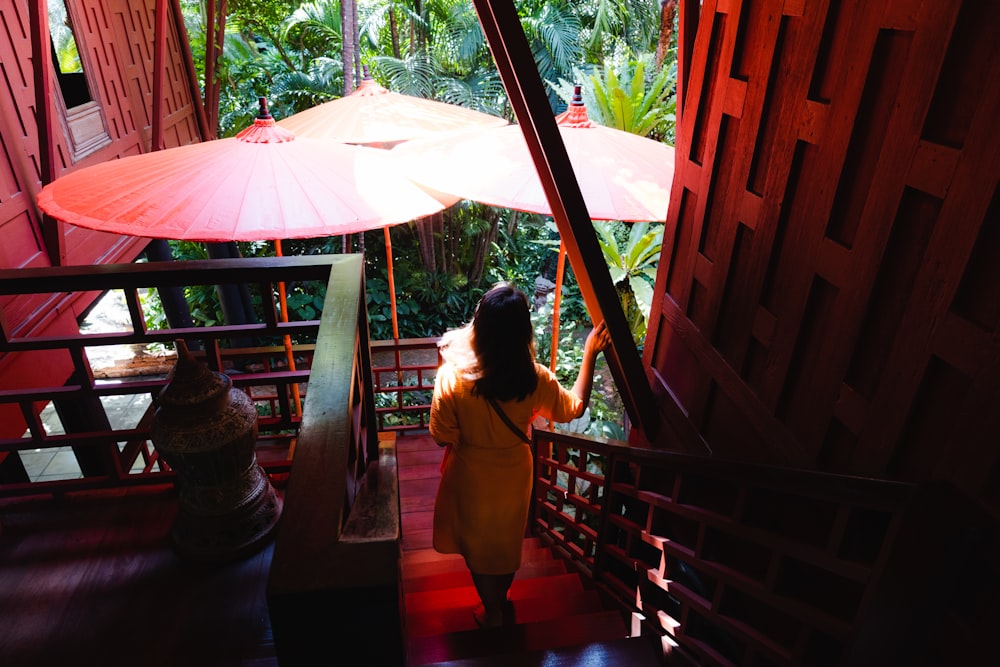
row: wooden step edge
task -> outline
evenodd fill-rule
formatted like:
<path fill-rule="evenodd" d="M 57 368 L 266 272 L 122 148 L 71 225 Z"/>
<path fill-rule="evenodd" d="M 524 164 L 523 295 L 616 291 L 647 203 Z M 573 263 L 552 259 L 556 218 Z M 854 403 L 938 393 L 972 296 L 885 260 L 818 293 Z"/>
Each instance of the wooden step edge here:
<path fill-rule="evenodd" d="M 505 654 L 425 663 L 420 667 L 538 667 L 542 665 L 549 667 L 660 667 L 666 663 L 659 657 L 657 647 L 652 639 L 645 637 L 632 637 L 553 650 L 537 651 L 518 654 Z M 418 663 L 406 663 L 412 667 L 417 667 Z"/>
<path fill-rule="evenodd" d="M 401 561 L 400 568 L 401 576 L 405 579 L 449 571 L 454 572 L 469 571 L 462 556 L 449 556 L 440 558 L 412 561 Z M 561 562 L 547 550 L 539 549 L 522 552 L 522 564 L 520 569 L 541 563 Z"/>
<path fill-rule="evenodd" d="M 539 597 L 544 598 L 583 591 L 584 587 L 579 575 L 573 572 L 559 575 L 513 581 L 509 596 L 515 602 Z M 451 607 L 457 604 L 475 604 L 480 600 L 473 585 L 453 588 L 412 593 L 404 595 L 407 613 L 411 610 L 420 612 Z"/>
<path fill-rule="evenodd" d="M 408 573 L 404 572 L 402 587 L 404 593 L 410 593 L 436 590 L 473 585 L 471 574 L 463 563 L 461 568 L 456 570 L 446 565 L 442 567 L 435 563 L 430 563 L 410 567 Z M 568 573 L 565 563 L 558 560 L 547 560 L 525 563 L 515 574 L 515 581 L 563 575 Z"/>
<path fill-rule="evenodd" d="M 445 554 L 438 552 L 432 548 L 419 549 L 406 551 L 402 553 L 401 559 L 403 563 L 414 562 L 420 562 L 426 560 L 449 559 L 462 559 L 461 554 Z M 546 550 L 550 552 L 555 559 L 555 556 L 550 547 L 544 543 L 537 537 L 526 537 L 522 543 L 522 554 L 527 553 L 534 553 L 539 551 Z"/>
<path fill-rule="evenodd" d="M 596 592 L 588 590 L 530 598 L 514 598 L 515 622 L 521 624 L 549 621 L 572 615 L 607 611 Z M 408 606 L 405 611 L 406 637 L 412 638 L 478 629 L 472 617 L 473 607 L 480 602 L 473 589 L 467 599 L 453 600 L 454 604 L 433 609 L 416 610 Z"/>
<path fill-rule="evenodd" d="M 519 623 L 508 627 L 470 630 L 439 635 L 411 638 L 407 644 L 408 663 L 414 665 L 432 664 L 465 659 L 479 659 L 503 655 L 509 660 L 505 665 L 520 664 L 512 661 L 519 654 L 531 654 L 543 651 L 549 652 L 605 642 L 612 643 L 628 638 L 628 628 L 620 614 L 612 609 L 530 623 Z M 598 662 L 586 664 L 603 665 L 627 665 L 631 663 Z M 653 647 L 647 644 L 646 649 L 651 651 Z"/>

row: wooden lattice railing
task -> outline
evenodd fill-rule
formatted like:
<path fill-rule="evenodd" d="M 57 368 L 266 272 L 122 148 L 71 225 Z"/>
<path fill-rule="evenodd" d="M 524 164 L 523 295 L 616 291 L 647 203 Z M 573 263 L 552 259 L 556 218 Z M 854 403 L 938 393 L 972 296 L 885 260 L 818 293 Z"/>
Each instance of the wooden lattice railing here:
<path fill-rule="evenodd" d="M 293 257 L 126 265 L 112 268 L 84 267 L 0 272 L 0 295 L 48 294 L 55 298 L 64 291 L 122 292 L 132 323 L 120 331 L 39 338 L 23 334 L 0 313 L 0 354 L 59 355 L 72 373 L 64 386 L 38 386 L 26 378 L 22 386 L 10 386 L 0 391 L 0 405 L 14 409 L 25 421 L 24 437 L 0 437 L 0 462 L 5 463 L 0 497 L 169 482 L 173 474 L 151 443 L 148 428 L 155 408 L 155 398 L 166 383 L 166 373 L 101 380 L 91 362 L 87 351 L 109 345 L 162 343 L 168 348 L 177 338 L 186 340 L 194 355 L 214 370 L 229 373 L 234 385 L 247 393 L 258 407 L 258 460 L 270 475 L 280 478 L 288 473 L 306 396 L 320 320 L 279 322 L 275 287 L 279 281 L 326 283 L 330 272 L 329 260 Z M 426 430 L 434 375 L 439 362 L 435 338 L 371 341 L 372 381 L 371 396 L 380 431 Z M 264 322 L 255 324 L 147 330 L 140 292 L 143 288 L 221 284 L 246 284 L 253 299 L 263 304 Z M 19 458 L 22 453 L 56 450 L 71 447 L 82 475 L 56 479 L 31 477 Z M 42 409 L 55 402 L 67 412 L 87 412 L 89 425 L 85 430 L 68 428 L 66 433 L 49 431 L 42 421 Z M 127 427 L 115 427 L 104 419 L 106 402 L 138 395 L 146 396 L 144 414 L 135 413 Z M 282 341 L 286 334 L 292 339 L 293 369 Z"/>
<path fill-rule="evenodd" d="M 935 664 L 929 652 L 947 645 L 947 640 L 912 642 L 918 619 L 932 617 L 959 625 L 973 610 L 969 600 L 949 610 L 961 581 L 987 574 L 964 566 L 996 547 L 973 520 L 974 512 L 945 489 L 755 465 L 641 449 L 553 432 L 535 430 L 536 472 L 533 529 L 574 565 L 634 614 L 634 630 L 659 634 L 665 650 L 699 665 L 794 665 Z M 919 651 L 921 663 L 904 660 L 909 651 Z"/>
<path fill-rule="evenodd" d="M 0 458 L 4 462 L 0 494 L 10 496 L 169 482 L 174 474 L 158 456 L 150 439 L 149 426 L 155 406 L 155 398 L 166 383 L 165 374 L 141 379 L 97 380 L 86 351 L 103 346 L 128 344 L 146 346 L 156 342 L 169 346 L 177 339 L 185 340 L 189 348 L 213 370 L 227 372 L 235 386 L 245 391 L 258 406 L 258 460 L 270 475 L 287 475 L 301 418 L 301 404 L 296 406 L 294 387 L 299 388 L 299 401 L 305 400 L 320 320 L 280 322 L 276 303 L 278 282 L 311 282 L 327 286 L 333 272 L 352 271 L 341 265 L 360 260 L 341 256 L 324 256 L 128 264 L 0 271 L 0 295 L 47 294 L 54 300 L 70 290 L 100 293 L 121 289 L 132 320 L 127 330 L 95 334 L 71 334 L 41 337 L 26 335 L 0 311 L 0 354 L 20 355 L 65 367 L 70 374 L 63 386 L 39 386 L 35 378 L 22 378 L 23 386 L 13 386 L 10 377 L 0 395 L 0 407 L 24 417 L 26 437 L 0 438 Z M 260 304 L 264 322 L 251 324 L 147 330 L 139 291 L 144 288 L 243 284 Z M 60 448 L 71 447 L 82 473 L 76 478 L 32 482 L 19 459 L 22 452 Z M 101 399 L 138 395 L 150 395 L 149 406 L 130 428 L 111 428 Z M 83 424 L 65 424 L 67 433 L 47 433 L 39 414 L 49 402 L 58 402 L 62 414 L 85 414 Z M 364 371 L 370 373 L 366 318 L 359 319 L 365 325 L 355 354 Z M 360 271 L 349 284 L 363 295 Z M 291 339 L 294 367 L 289 363 L 284 337 Z M 371 403 L 371 391 L 360 393 Z"/>
<path fill-rule="evenodd" d="M 424 431 L 428 428 L 431 399 L 436 372 L 441 360 L 437 348 L 438 338 L 371 341 L 373 368 L 373 392 L 375 396 L 379 431 Z"/>

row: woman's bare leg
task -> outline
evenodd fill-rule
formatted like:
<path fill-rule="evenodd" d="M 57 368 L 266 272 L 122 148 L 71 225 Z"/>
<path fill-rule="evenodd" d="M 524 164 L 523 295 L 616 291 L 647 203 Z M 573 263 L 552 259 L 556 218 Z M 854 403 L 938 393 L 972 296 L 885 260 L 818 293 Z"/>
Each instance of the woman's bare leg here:
<path fill-rule="evenodd" d="M 476 618 L 478 622 L 485 627 L 496 627 L 512 621 L 512 606 L 508 599 L 508 592 L 514 578 L 514 573 L 499 575 L 485 575 L 472 572 L 472 578 L 485 610 L 483 619 Z M 504 618 L 509 616 L 511 620 Z"/>

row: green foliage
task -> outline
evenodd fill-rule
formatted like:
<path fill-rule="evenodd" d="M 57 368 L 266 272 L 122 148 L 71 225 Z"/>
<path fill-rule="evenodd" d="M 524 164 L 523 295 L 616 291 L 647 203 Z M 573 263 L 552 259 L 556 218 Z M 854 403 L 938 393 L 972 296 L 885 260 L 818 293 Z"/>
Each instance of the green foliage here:
<path fill-rule="evenodd" d="M 51 35 L 55 58 L 55 63 L 61 73 L 65 74 L 83 71 L 76 41 L 67 15 L 65 6 L 63 2 L 53 1 L 48 4 L 49 29 Z"/>
<path fill-rule="evenodd" d="M 542 216 L 520 212 L 513 212 L 514 220 L 514 230 L 509 226 L 501 226 L 490 253 L 490 261 L 487 269 L 488 283 L 509 282 L 518 286 L 530 295 L 534 289 L 534 280 L 538 275 L 554 280 L 556 269 L 558 246 L 558 235 L 555 231 L 555 226 L 543 223 Z"/>
<path fill-rule="evenodd" d="M 636 344 L 641 345 L 645 338 L 648 315 L 651 306 L 657 268 L 662 245 L 664 229 L 664 224 L 643 222 L 632 224 L 625 245 L 621 244 L 615 232 L 625 226 L 623 222 L 593 223 L 599 238 L 599 243 L 605 258 Z"/>
<path fill-rule="evenodd" d="M 619 397 L 615 394 L 602 391 L 607 366 L 602 360 L 595 371 L 594 386 L 588 411 L 590 420 L 583 432 L 589 435 L 624 439 L 623 412 Z M 565 319 L 560 317 L 559 335 L 554 371 L 561 383 L 568 387 L 574 385 L 582 360 L 585 337 L 591 326 L 589 319 Z M 554 295 L 550 294 L 543 305 L 532 312 L 532 324 L 535 332 L 536 350 L 536 361 L 552 369 L 551 351 L 553 326 L 552 315 Z"/>
<path fill-rule="evenodd" d="M 518 6 L 523 29 L 542 80 L 557 80 L 570 71 L 574 65 L 580 62 L 583 54 L 580 19 L 573 6 L 563 1 L 554 2 L 523 2 Z M 557 100 L 554 96 L 550 96 L 550 104 L 555 108 Z"/>
<path fill-rule="evenodd" d="M 608 54 L 622 51 L 637 52 L 654 51 L 660 27 L 659 2 L 648 0 L 594 0 L 583 4 L 579 8 L 582 26 L 582 40 L 586 48 L 587 62 L 598 63 L 604 60 Z"/>
<path fill-rule="evenodd" d="M 272 39 L 286 18 L 302 4 L 301 0 L 228 0 L 227 7 L 230 19 L 242 30 L 249 30 Z"/>
<path fill-rule="evenodd" d="M 572 98 L 574 85 L 581 85 L 583 99 L 591 119 L 602 125 L 673 144 L 676 106 L 676 64 L 672 63 L 656 71 L 652 64 L 652 54 L 646 54 L 635 59 L 629 59 L 619 64 L 609 60 L 602 67 L 585 70 L 578 67 L 573 70 L 574 81 L 560 78 L 559 85 L 549 84 L 567 104 Z"/>

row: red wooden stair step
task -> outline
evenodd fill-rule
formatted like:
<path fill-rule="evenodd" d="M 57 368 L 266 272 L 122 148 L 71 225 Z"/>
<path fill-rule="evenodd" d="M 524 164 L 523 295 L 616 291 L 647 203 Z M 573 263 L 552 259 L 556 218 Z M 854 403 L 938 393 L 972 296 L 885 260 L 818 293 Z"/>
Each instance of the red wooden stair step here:
<path fill-rule="evenodd" d="M 453 569 L 453 565 L 449 563 L 438 563 L 430 562 L 409 566 L 405 571 L 403 582 L 403 589 L 405 593 L 436 590 L 473 585 L 471 575 L 462 562 L 460 571 Z M 530 578 L 536 578 L 559 575 L 567 572 L 565 564 L 555 559 L 524 563 L 515 575 L 515 580 Z"/>
<path fill-rule="evenodd" d="M 511 591 L 517 623 L 529 623 L 603 610 L 600 597 L 596 591 L 584 590 L 578 581 L 569 583 L 577 575 L 563 575 L 569 578 L 558 585 L 550 585 L 540 591 L 534 582 L 551 580 L 555 577 L 527 580 L 530 586 L 535 586 L 535 592 L 519 590 L 515 581 Z M 407 596 L 406 633 L 408 637 L 415 637 L 478 629 L 472 617 L 472 609 L 480 600 L 472 586 L 428 593 L 416 593 L 412 596 L 436 596 L 436 600 L 417 611 L 410 603 L 411 596 Z"/>
<path fill-rule="evenodd" d="M 556 649 L 550 649 L 519 654 L 506 653 L 497 655 L 445 660 L 431 663 L 425 663 L 424 667 L 623 667 L 660 667 L 661 663 L 655 655 L 655 650 L 647 637 L 636 637 Z"/>
<path fill-rule="evenodd" d="M 407 643 L 408 658 L 411 665 L 417 665 L 461 658 L 481 657 L 491 655 L 521 653 L 562 648 L 597 642 L 627 638 L 627 629 L 619 611 L 604 610 L 532 622 L 520 622 L 510 627 L 471 630 L 421 637 L 414 637 Z"/>

